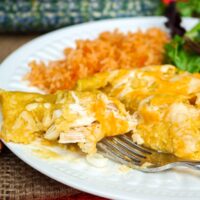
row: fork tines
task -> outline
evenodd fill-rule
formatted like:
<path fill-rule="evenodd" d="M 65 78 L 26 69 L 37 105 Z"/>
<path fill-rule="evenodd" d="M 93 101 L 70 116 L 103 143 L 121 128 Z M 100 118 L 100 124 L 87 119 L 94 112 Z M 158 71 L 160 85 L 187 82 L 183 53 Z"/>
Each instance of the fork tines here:
<path fill-rule="evenodd" d="M 122 135 L 124 136 L 113 137 L 105 139 L 104 139 L 99 143 L 97 145 L 98 150 L 107 157 L 113 160 L 129 166 L 131 167 L 140 166 L 143 164 L 146 158 L 147 153 L 148 155 L 152 153 L 152 151 L 139 145 L 138 145 L 131 140 L 128 136 Z"/>
<path fill-rule="evenodd" d="M 196 160 L 187 160 L 180 158 L 177 157 L 173 154 L 152 150 L 137 144 L 132 141 L 131 138 L 126 135 L 120 135 L 122 136 L 117 136 L 103 139 L 102 141 L 97 144 L 97 147 L 98 151 L 106 157 L 114 161 L 125 165 L 129 167 L 137 169 L 144 172 L 152 173 L 159 172 L 171 169 L 175 167 L 186 167 L 191 168 L 196 170 L 200 170 L 200 166 L 198 166 L 200 162 L 200 161 Z"/>

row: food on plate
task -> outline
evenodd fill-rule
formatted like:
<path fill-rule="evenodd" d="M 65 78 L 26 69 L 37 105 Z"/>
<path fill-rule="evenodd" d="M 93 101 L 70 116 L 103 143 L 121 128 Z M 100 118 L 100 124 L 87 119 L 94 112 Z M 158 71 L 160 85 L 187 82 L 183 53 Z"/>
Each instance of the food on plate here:
<path fill-rule="evenodd" d="M 79 80 L 74 91 L 59 91 L 54 94 L 49 94 L 45 95 L 33 93 L 14 92 L 0 91 L 2 105 L 3 119 L 3 124 L 1 137 L 7 141 L 11 141 L 19 143 L 29 143 L 33 141 L 37 138 L 44 138 L 49 141 L 55 141 L 62 144 L 77 143 L 81 150 L 86 153 L 91 154 L 96 153 L 96 143 L 105 137 L 110 136 L 114 136 L 132 131 L 132 137 L 133 141 L 159 151 L 175 154 L 178 157 L 190 159 L 200 159 L 200 74 L 196 73 L 192 74 L 182 71 L 171 65 L 158 65 L 134 69 L 122 69 L 98 73 L 91 77 Z"/>
<path fill-rule="evenodd" d="M 76 89 L 80 91 L 93 91 L 98 89 L 113 97 L 118 99 L 125 104 L 126 109 L 137 116 L 137 124 L 136 128 L 133 132 L 132 138 L 136 142 L 157 150 L 174 154 L 179 157 L 191 159 L 200 159 L 200 74 L 196 73 L 192 74 L 182 71 L 171 65 L 163 65 L 161 66 L 153 66 L 130 70 L 117 70 L 110 72 L 99 73 L 92 77 L 81 80 L 79 80 Z"/>
<path fill-rule="evenodd" d="M 191 72 L 192 73 L 196 72 L 200 72 L 200 23 L 197 23 L 192 29 L 186 32 L 184 36 L 181 36 L 177 35 L 169 42 L 171 43 L 166 44 L 165 48 L 166 60 L 167 63 L 171 63 L 177 66 L 179 69 Z"/>
<path fill-rule="evenodd" d="M 60 91 L 54 94 L 42 95 L 42 94 L 18 92 L 9 92 L 1 90 L 0 93 L 0 97 L 2 106 L 3 122 L 1 136 L 5 141 L 11 141 L 17 143 L 29 143 L 38 138 L 45 138 L 46 140 L 57 141 L 62 144 L 77 143 L 82 151 L 89 154 L 95 153 L 96 149 L 96 143 L 105 137 L 119 135 L 131 131 L 135 128 L 136 122 L 135 117 L 130 115 L 125 109 L 124 105 L 114 98 L 110 97 L 99 91 L 93 92 Z"/>
<path fill-rule="evenodd" d="M 200 74 L 197 73 L 193 74 L 187 73 L 189 72 L 182 71 L 171 65 L 157 65 L 155 66 L 151 66 L 138 69 L 129 70 L 123 69 L 110 72 L 97 73 L 93 76 L 78 81 L 76 89 L 80 91 L 91 91 L 95 89 L 99 89 L 109 95 L 117 98 L 124 103 L 128 110 L 134 113 L 143 99 L 152 95 L 159 94 L 168 94 L 179 95 L 177 94 L 187 95 L 199 92 L 200 90 Z"/>
<path fill-rule="evenodd" d="M 171 41 L 165 46 L 165 55 L 166 59 L 165 63 L 172 64 L 176 66 L 178 68 L 182 70 L 188 71 L 192 73 L 196 72 L 200 72 L 200 22 L 197 23 L 192 29 L 188 30 L 184 29 L 186 28 L 182 26 L 181 14 L 177 11 L 177 8 L 174 2 L 170 2 L 172 3 L 167 7 L 166 13 L 167 21 L 165 24 L 167 26 L 172 37 Z"/>
<path fill-rule="evenodd" d="M 121 68 L 131 68 L 142 67 L 148 65 L 159 64 L 163 63 L 164 55 L 164 45 L 168 42 L 169 38 L 167 33 L 158 28 L 150 28 L 144 32 L 142 31 L 123 33 L 117 30 L 110 32 L 102 32 L 96 39 L 90 40 L 89 39 L 83 40 L 76 40 L 76 48 L 66 48 L 64 51 L 64 58 L 60 60 L 51 61 L 48 63 L 32 61 L 30 64 L 31 70 L 25 78 L 29 81 L 32 86 L 35 86 L 43 90 L 48 93 L 53 93 L 58 90 L 68 89 L 72 89 L 76 83 L 78 79 L 93 75 L 98 72 L 109 71 Z"/>

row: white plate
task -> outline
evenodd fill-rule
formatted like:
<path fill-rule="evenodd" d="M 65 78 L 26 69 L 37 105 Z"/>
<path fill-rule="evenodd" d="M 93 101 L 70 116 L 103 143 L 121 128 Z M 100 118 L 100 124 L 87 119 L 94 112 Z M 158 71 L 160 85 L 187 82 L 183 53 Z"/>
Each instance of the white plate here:
<path fill-rule="evenodd" d="M 43 159 L 34 154 L 31 145 L 24 145 L 7 143 L 8 148 L 18 156 L 18 157 L 31 166 L 44 174 L 62 183 L 93 194 L 114 199 L 147 200 L 170 200 L 168 199 L 178 200 L 182 199 L 187 200 L 200 200 L 200 173 L 183 169 L 179 169 L 162 173 L 148 174 L 133 170 L 126 172 L 122 172 L 119 165 L 109 161 L 104 168 L 96 168 L 88 164 L 83 157 L 77 156 L 69 152 L 65 153 L 65 159 L 51 160 Z M 67 46 L 74 46 L 75 39 L 95 38 L 101 32 L 118 28 L 122 31 L 134 31 L 138 29 L 145 29 L 151 27 L 160 27 L 164 29 L 164 18 L 156 17 L 142 18 L 131 18 L 111 20 L 107 20 L 83 24 L 61 29 L 47 34 L 32 41 L 20 48 L 7 58 L 2 64 L 0 68 L 0 87 L 9 90 L 38 91 L 36 88 L 29 87 L 27 83 L 22 81 L 22 78 L 29 69 L 27 63 L 34 59 L 47 61 L 63 57 L 62 50 Z M 198 20 L 186 18 L 183 23 L 186 28 L 191 28 Z M 75 157 L 81 158 L 74 160 Z"/>

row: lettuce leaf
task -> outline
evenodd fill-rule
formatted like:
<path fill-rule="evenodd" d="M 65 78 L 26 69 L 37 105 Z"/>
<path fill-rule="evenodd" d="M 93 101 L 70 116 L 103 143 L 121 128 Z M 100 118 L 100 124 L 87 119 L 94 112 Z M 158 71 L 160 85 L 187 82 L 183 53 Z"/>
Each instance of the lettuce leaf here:
<path fill-rule="evenodd" d="M 196 42 L 200 42 L 200 21 L 198 24 L 197 22 L 197 26 L 196 24 L 192 29 L 188 31 L 185 35 L 186 36 L 192 40 Z"/>
<path fill-rule="evenodd" d="M 182 16 L 192 16 L 199 17 L 200 15 L 200 1 L 198 0 L 188 0 L 186 1 L 177 1 L 177 7 Z"/>
<path fill-rule="evenodd" d="M 178 68 L 182 70 L 187 71 L 192 73 L 196 72 L 200 72 L 200 56 L 196 53 L 192 52 L 185 48 L 185 42 L 183 38 L 179 36 L 176 35 L 172 40 L 172 41 L 165 46 L 166 54 L 166 62 L 174 65 Z"/>

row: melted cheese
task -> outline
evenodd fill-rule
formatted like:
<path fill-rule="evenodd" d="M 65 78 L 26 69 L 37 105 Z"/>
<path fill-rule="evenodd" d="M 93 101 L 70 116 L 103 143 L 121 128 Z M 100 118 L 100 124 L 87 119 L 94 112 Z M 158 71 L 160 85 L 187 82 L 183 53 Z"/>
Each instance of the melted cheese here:
<path fill-rule="evenodd" d="M 133 134 L 133 140 L 143 144 L 151 148 L 165 152 L 172 153 L 180 157 L 195 159 L 200 159 L 200 111 L 199 107 L 200 103 L 199 97 L 200 91 L 200 74 L 191 74 L 187 72 L 180 71 L 172 65 L 164 65 L 162 66 L 152 66 L 139 69 L 129 70 L 118 70 L 109 74 L 109 78 L 102 74 L 96 74 L 95 78 L 98 79 L 98 76 L 104 77 L 103 85 L 98 84 L 98 88 L 94 83 L 93 87 L 101 90 L 108 94 L 121 100 L 129 111 L 138 115 L 138 123 Z M 91 80 L 89 77 L 88 79 L 78 81 L 77 90 L 92 90 L 91 81 L 95 82 L 94 78 Z M 87 87 L 87 82 L 90 82 L 90 88 Z"/>
<path fill-rule="evenodd" d="M 91 154 L 96 152 L 96 143 L 104 137 L 123 134 L 132 130 L 136 126 L 136 121 L 126 110 L 122 103 L 121 103 L 116 99 L 109 97 L 101 92 L 79 92 L 71 91 L 67 92 L 61 91 L 55 94 L 49 95 L 34 94 L 19 92 L 8 92 L 2 91 L 1 94 L 3 113 L 3 119 L 2 136 L 6 141 L 10 141 L 22 143 L 29 143 L 40 137 L 52 141 L 57 141 L 58 143 L 65 144 L 77 143 L 83 152 Z"/>

